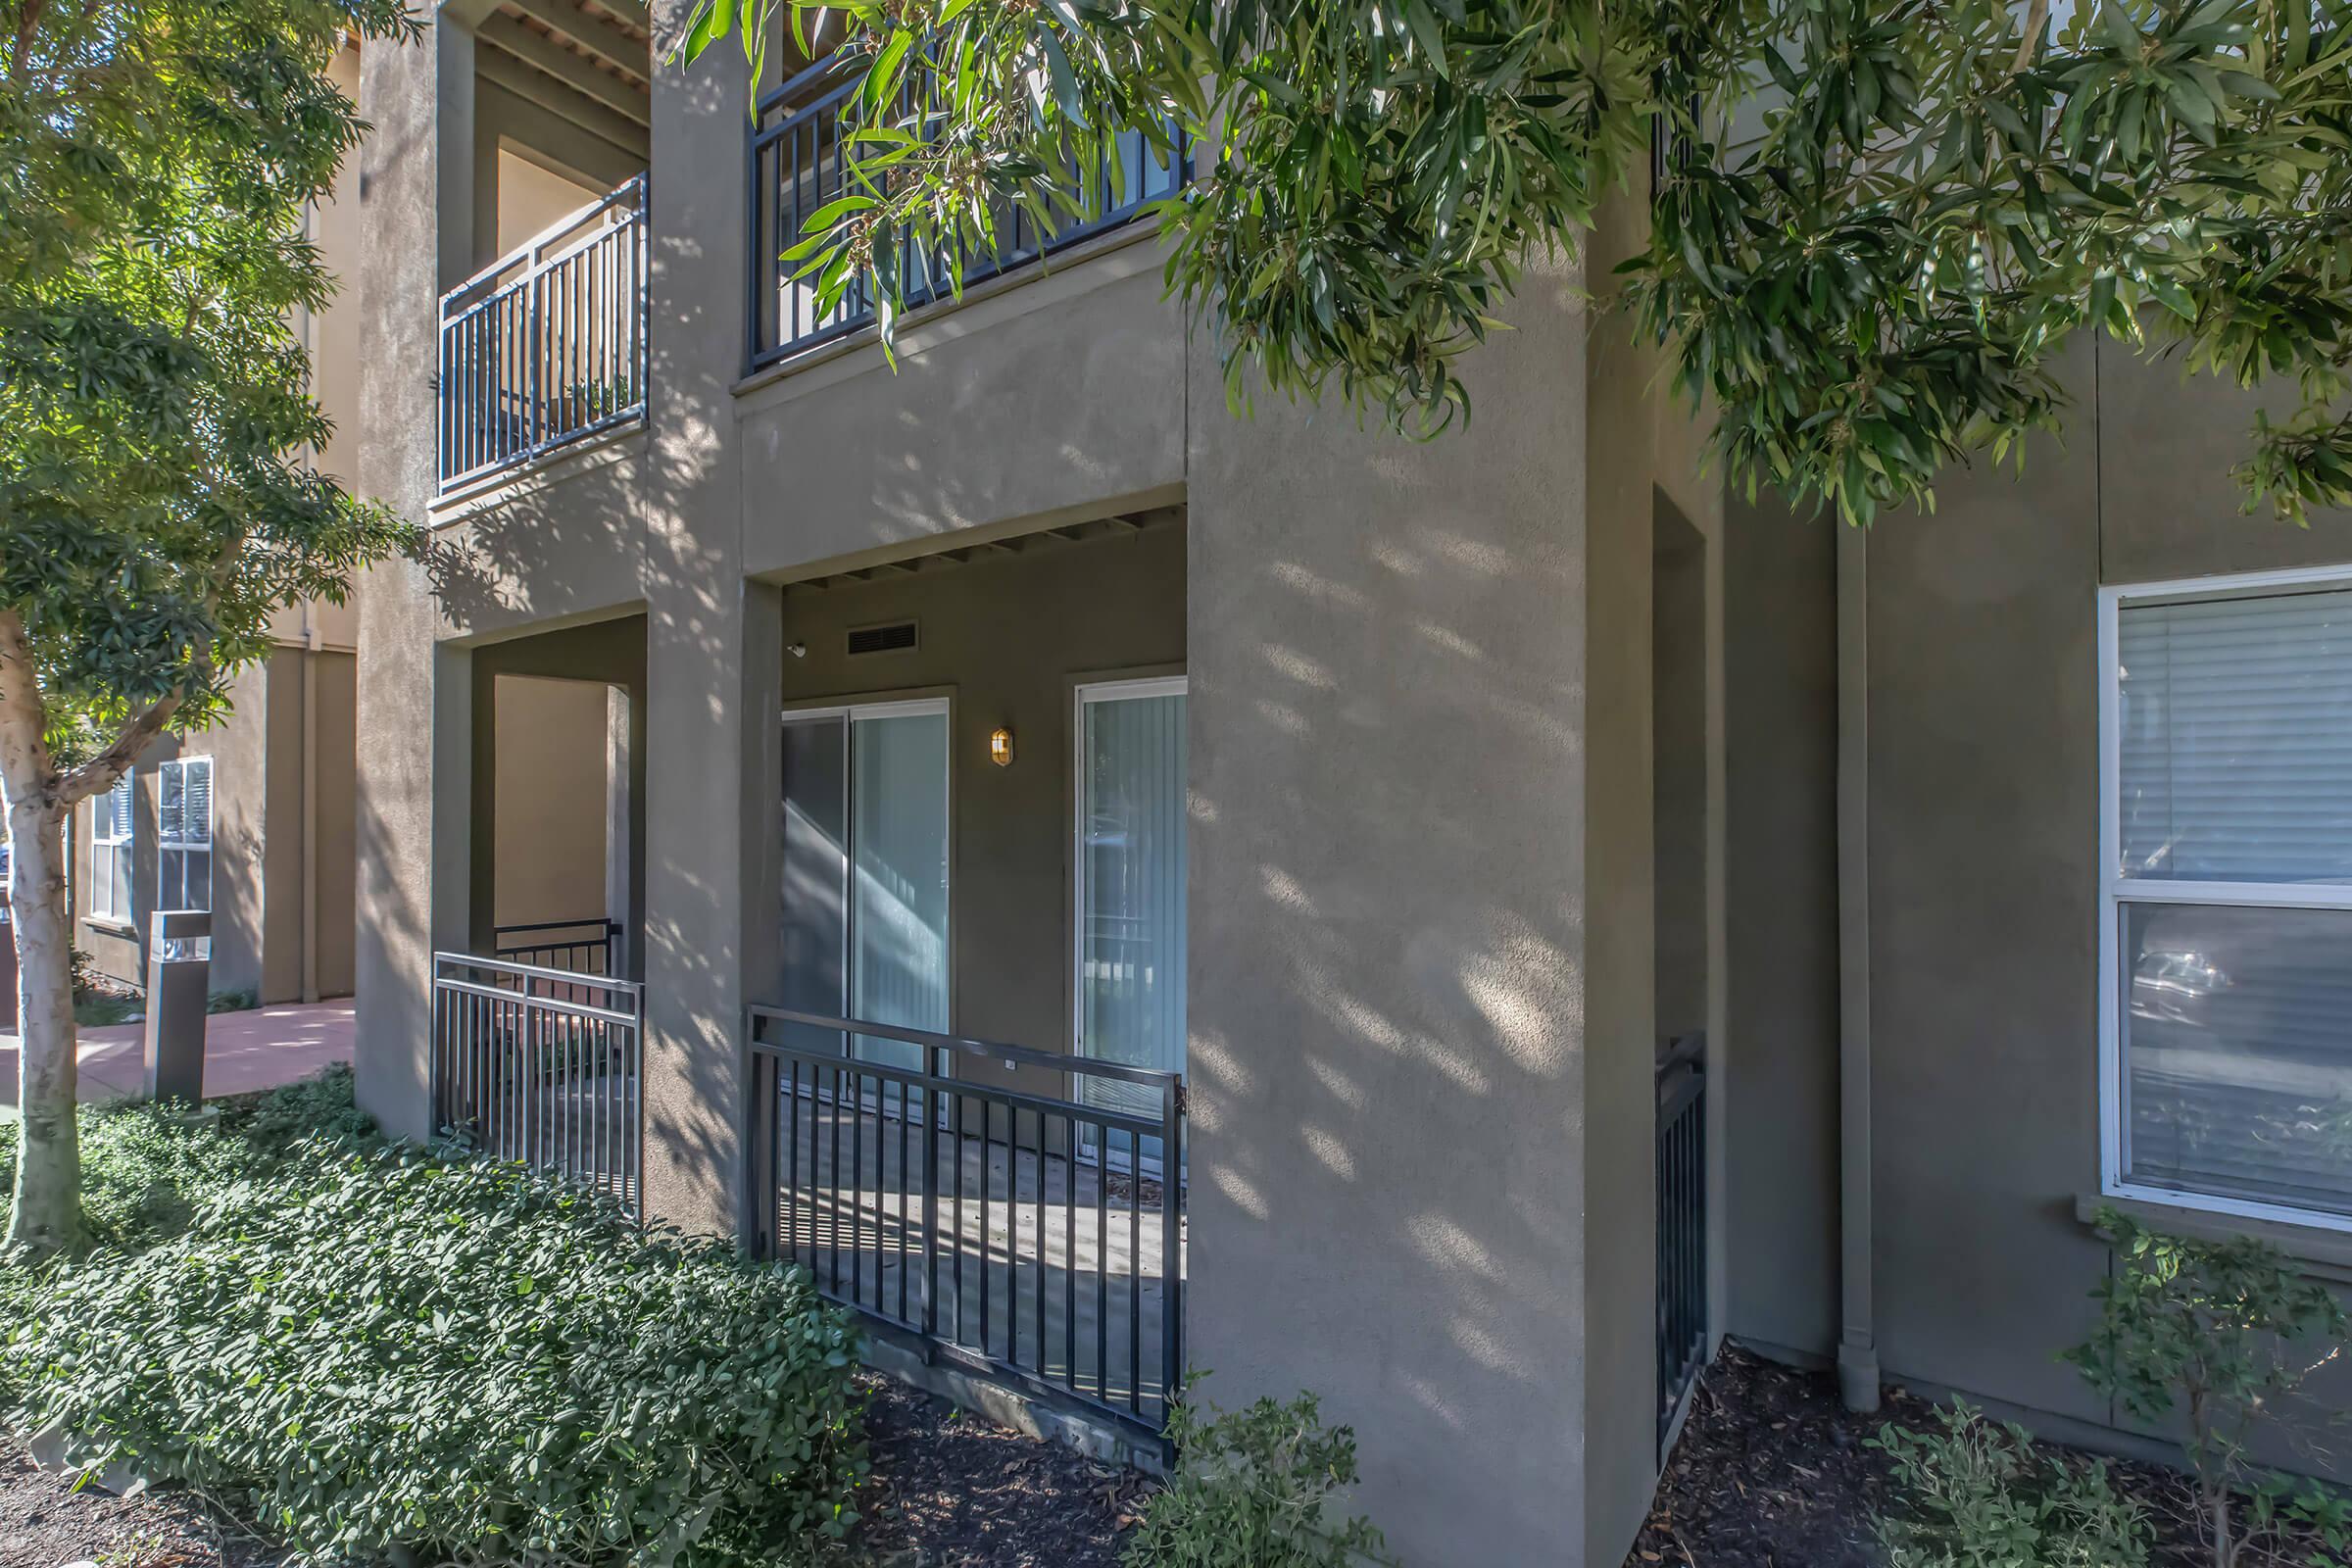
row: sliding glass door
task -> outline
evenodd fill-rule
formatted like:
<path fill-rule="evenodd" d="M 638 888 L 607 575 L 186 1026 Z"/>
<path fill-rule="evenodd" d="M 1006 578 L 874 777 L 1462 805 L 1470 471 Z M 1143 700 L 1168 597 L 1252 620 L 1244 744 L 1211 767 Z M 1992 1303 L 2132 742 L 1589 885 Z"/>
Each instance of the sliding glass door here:
<path fill-rule="evenodd" d="M 1079 1054 L 1101 1060 L 1182 1071 L 1186 1050 L 1186 686 L 1183 677 L 1082 685 L 1077 695 L 1075 1046 Z M 1156 1117 L 1161 1105 L 1156 1092 L 1111 1080 L 1084 1080 L 1081 1095 L 1092 1103 Z M 1108 1156 L 1122 1165 L 1129 1153 L 1114 1142 Z M 1158 1158 L 1155 1139 L 1141 1152 L 1148 1162 Z"/>
<path fill-rule="evenodd" d="M 949 710 L 945 699 L 787 713 L 784 718 L 784 1004 L 795 1010 L 945 1034 L 951 1024 L 949 920 Z M 921 1049 L 906 1043 L 858 1035 L 850 1048 L 861 1059 L 907 1067 L 922 1066 Z"/>

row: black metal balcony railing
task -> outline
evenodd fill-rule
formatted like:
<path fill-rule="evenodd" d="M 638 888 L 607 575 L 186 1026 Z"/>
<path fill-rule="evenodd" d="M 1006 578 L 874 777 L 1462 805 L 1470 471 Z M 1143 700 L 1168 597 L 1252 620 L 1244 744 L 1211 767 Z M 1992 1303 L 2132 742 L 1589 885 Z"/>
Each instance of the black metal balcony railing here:
<path fill-rule="evenodd" d="M 435 1131 L 461 1137 L 494 1157 L 521 1162 L 603 1191 L 634 1213 L 640 1211 L 643 1159 L 642 1048 L 644 992 L 635 984 L 557 969 L 444 953 L 434 955 L 430 1093 Z"/>
<path fill-rule="evenodd" d="M 644 416 L 648 381 L 646 179 L 641 174 L 511 252 L 442 298 L 440 309 L 438 476 L 444 490 L 539 457 L 564 445 Z"/>
<path fill-rule="evenodd" d="M 493 939 L 493 956 L 503 960 L 610 978 L 619 973 L 621 923 L 600 916 L 580 920 L 525 923 L 496 927 Z"/>
<path fill-rule="evenodd" d="M 814 278 L 795 278 L 803 264 L 781 262 L 782 254 L 800 242 L 807 218 L 855 187 L 849 169 L 856 124 L 844 125 L 843 111 L 862 79 L 830 56 L 761 96 L 751 131 L 749 361 L 755 369 L 865 326 L 873 320 L 872 303 L 855 285 L 830 312 L 819 308 Z M 1003 247 L 996 255 L 967 262 L 961 272 L 965 285 L 1004 271 L 1131 220 L 1147 204 L 1178 192 L 1189 177 L 1189 162 L 1180 140 L 1174 158 L 1163 160 L 1141 135 L 1129 134 L 1094 171 L 1071 170 L 1067 188 L 1075 195 L 1091 185 L 1093 219 L 1042 231 L 1028 213 L 1009 209 L 997 220 Z M 923 253 L 907 240 L 900 261 L 908 305 L 952 294 L 956 281 L 952 257 Z M 899 105 L 902 118 L 912 106 L 909 97 Z"/>
<path fill-rule="evenodd" d="M 1704 1047 L 1704 1035 L 1693 1034 L 1675 1040 L 1656 1067 L 1657 1119 L 1656 1136 L 1658 1432 L 1661 1459 L 1706 1357 L 1709 1333 Z"/>
<path fill-rule="evenodd" d="M 751 1233 L 765 1253 L 808 1267 L 821 1294 L 917 1341 L 923 1352 L 1083 1409 L 1143 1442 L 1159 1439 L 1183 1373 L 1184 1103 L 1179 1074 L 756 1006 L 748 1017 L 753 1071 L 749 1161 Z M 977 1079 L 978 1072 L 1039 1082 L 1018 1088 Z M 1098 1089 L 1058 1098 L 1065 1077 Z"/>

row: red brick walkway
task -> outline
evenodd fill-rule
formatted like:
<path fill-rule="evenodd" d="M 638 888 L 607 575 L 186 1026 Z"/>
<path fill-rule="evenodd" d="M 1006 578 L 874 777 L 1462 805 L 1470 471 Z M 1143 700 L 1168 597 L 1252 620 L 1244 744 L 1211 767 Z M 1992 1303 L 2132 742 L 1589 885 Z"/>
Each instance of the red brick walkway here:
<path fill-rule="evenodd" d="M 356 1011 L 349 998 L 318 1004 L 270 1005 L 244 1011 L 212 1015 L 208 1020 L 204 1095 L 209 1099 L 271 1088 L 308 1076 L 332 1063 L 352 1061 Z M 126 1024 L 79 1031 L 78 1093 L 81 1101 L 92 1102 L 139 1094 L 144 1078 L 142 1024 Z M 0 1032 L 0 1104 L 14 1107 L 18 1090 L 17 1037 Z"/>

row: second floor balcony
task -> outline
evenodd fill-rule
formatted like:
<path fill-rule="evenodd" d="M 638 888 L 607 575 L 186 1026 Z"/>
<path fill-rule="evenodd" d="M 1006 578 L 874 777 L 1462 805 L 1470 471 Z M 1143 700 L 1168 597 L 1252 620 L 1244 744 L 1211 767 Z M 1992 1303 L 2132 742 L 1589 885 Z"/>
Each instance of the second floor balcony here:
<path fill-rule="evenodd" d="M 646 178 L 641 174 L 517 246 L 441 299 L 440 311 L 438 479 L 444 493 L 483 480 L 583 439 L 644 418 L 648 382 Z"/>
<path fill-rule="evenodd" d="M 849 118 L 863 77 L 834 56 L 808 69 L 761 96 L 751 131 L 750 368 L 757 370 L 866 327 L 875 319 L 871 301 L 854 286 L 830 311 L 821 306 L 813 277 L 797 276 L 803 264 L 780 259 L 801 240 L 808 218 L 857 186 L 852 167 L 858 123 Z M 1191 172 L 1181 145 L 1173 159 L 1153 149 L 1141 134 L 1129 134 L 1094 169 L 1068 171 L 1067 186 L 1087 216 L 1043 231 L 1029 213 L 1009 210 L 997 220 L 1001 247 L 995 255 L 965 261 L 960 281 L 967 285 L 1010 270 L 1135 220 L 1150 204 L 1180 191 Z M 909 306 L 950 296 L 956 285 L 955 262 L 906 241 L 900 267 Z"/>

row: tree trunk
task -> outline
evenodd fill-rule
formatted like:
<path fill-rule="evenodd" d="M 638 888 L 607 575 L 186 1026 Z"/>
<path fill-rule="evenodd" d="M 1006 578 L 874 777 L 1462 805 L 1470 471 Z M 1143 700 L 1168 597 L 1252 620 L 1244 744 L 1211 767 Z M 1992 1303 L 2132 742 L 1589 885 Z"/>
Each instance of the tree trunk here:
<path fill-rule="evenodd" d="M 71 921 L 66 903 L 64 812 L 37 798 L 24 799 L 11 789 L 8 813 L 12 852 L 10 887 L 19 962 L 19 1002 L 21 1140 L 7 1248 L 43 1255 L 75 1246 L 82 1239 L 76 1108 L 76 1039 L 72 1004 Z"/>

